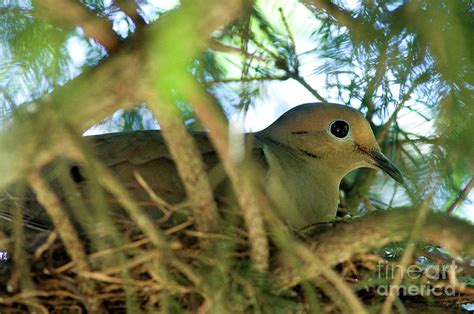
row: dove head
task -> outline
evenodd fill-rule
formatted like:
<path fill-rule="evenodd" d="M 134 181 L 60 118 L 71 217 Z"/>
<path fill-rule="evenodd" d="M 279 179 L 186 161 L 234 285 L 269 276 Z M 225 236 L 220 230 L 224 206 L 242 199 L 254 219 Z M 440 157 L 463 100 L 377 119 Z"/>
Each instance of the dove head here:
<path fill-rule="evenodd" d="M 357 110 L 343 105 L 328 103 L 310 103 L 295 107 L 284 114 L 266 129 L 258 133 L 258 137 L 282 153 L 296 155 L 311 163 L 315 163 L 319 167 L 325 167 L 336 176 L 341 178 L 352 170 L 362 167 L 380 169 L 397 181 L 403 184 L 403 175 L 393 163 L 382 153 L 368 122 Z"/>

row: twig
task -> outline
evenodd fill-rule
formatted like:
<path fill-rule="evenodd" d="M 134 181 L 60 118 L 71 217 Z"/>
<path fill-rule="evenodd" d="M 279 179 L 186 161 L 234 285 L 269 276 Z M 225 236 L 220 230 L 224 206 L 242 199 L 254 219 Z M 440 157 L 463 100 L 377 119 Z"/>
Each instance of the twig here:
<path fill-rule="evenodd" d="M 456 208 L 465 200 L 474 186 L 474 177 L 471 177 L 471 178 L 466 185 L 461 191 L 456 199 L 451 205 L 448 209 L 447 211 L 449 214 L 453 213 Z"/>
<path fill-rule="evenodd" d="M 120 246 L 122 247 L 117 247 L 106 249 L 93 253 L 89 255 L 90 262 L 96 262 L 99 258 L 116 253 L 121 251 L 125 251 L 131 249 L 137 248 L 146 244 L 150 243 L 150 238 L 145 238 Z M 63 265 L 53 270 L 53 273 L 62 273 L 74 267 L 74 262 L 70 262 Z"/>
<path fill-rule="evenodd" d="M 394 122 L 397 118 L 398 114 L 403 107 L 405 103 L 409 98 L 411 94 L 407 93 L 402 101 L 401 100 L 392 114 L 387 122 L 383 125 L 382 126 L 379 133 L 378 132 L 377 141 L 380 144 L 384 141 L 390 127 Z"/>
<path fill-rule="evenodd" d="M 242 54 L 248 57 L 248 58 L 257 60 L 269 64 L 267 63 L 271 63 L 266 59 L 255 54 L 250 53 L 241 49 L 241 48 L 225 45 L 213 39 L 214 40 L 210 40 L 209 44 L 209 48 L 218 51 L 230 53 L 237 53 Z"/>
<path fill-rule="evenodd" d="M 173 206 L 163 199 L 156 194 L 143 177 L 138 171 L 134 171 L 133 174 L 135 178 L 139 184 L 147 193 L 152 201 L 160 210 L 164 212 L 164 219 L 162 220 L 167 220 L 171 215 L 173 211 L 177 211 L 176 210 Z"/>
<path fill-rule="evenodd" d="M 97 177 L 106 190 L 108 190 L 127 211 L 133 219 L 149 238 L 156 248 L 160 249 L 160 253 L 166 255 L 169 251 L 169 247 L 165 237 L 154 225 L 151 220 L 129 195 L 128 191 L 123 188 L 120 184 L 106 168 L 89 156 L 89 161 Z"/>
<path fill-rule="evenodd" d="M 0 304 L 6 304 L 21 303 L 25 300 L 33 298 L 40 297 L 48 298 L 58 296 L 67 298 L 71 298 L 78 301 L 81 301 L 81 297 L 65 290 L 51 290 L 47 291 L 35 290 L 30 291 L 26 291 L 22 292 L 10 297 L 0 297 Z"/>
<path fill-rule="evenodd" d="M 213 80 L 204 82 L 204 84 L 208 86 L 214 84 L 225 83 L 244 82 L 265 81 L 279 81 L 288 79 L 288 75 L 282 75 L 280 76 L 271 76 L 251 77 L 230 78 L 227 78 L 217 79 Z"/>
<path fill-rule="evenodd" d="M 384 42 L 381 47 L 379 55 L 377 59 L 377 63 L 374 76 L 368 81 L 366 89 L 362 99 L 362 105 L 366 106 L 367 110 L 366 116 L 367 120 L 372 121 L 372 117 L 375 111 L 373 100 L 373 96 L 377 89 L 380 85 L 386 73 L 387 69 L 386 63 L 387 59 L 388 43 Z"/>
<path fill-rule="evenodd" d="M 293 57 L 293 69 L 287 69 L 289 76 L 298 82 L 302 85 L 314 96 L 319 100 L 323 102 L 327 102 L 315 89 L 311 87 L 311 86 L 304 78 L 300 76 L 299 71 L 299 59 L 296 50 L 296 44 L 292 33 L 284 14 L 282 9 L 280 6 L 279 11 L 280 15 L 286 31 L 290 40 L 290 47 L 291 53 Z"/>
<path fill-rule="evenodd" d="M 303 77 L 299 76 L 292 76 L 293 80 L 294 79 L 302 85 L 314 96 L 319 100 L 323 102 L 327 102 L 327 100 L 323 97 L 314 89 L 311 86 Z"/>
<path fill-rule="evenodd" d="M 288 23 L 281 7 L 278 8 L 283 24 L 290 40 L 290 50 L 293 57 L 293 67 L 292 72 L 293 72 L 295 76 L 299 76 L 299 59 L 296 50 L 296 45 L 293 34 L 292 33 Z"/>
<path fill-rule="evenodd" d="M 428 71 L 418 76 L 414 81 L 412 85 L 407 92 L 406 92 L 387 122 L 382 126 L 377 136 L 377 140 L 379 144 L 383 142 L 387 134 L 390 127 L 394 122 L 396 120 L 399 113 L 409 99 L 414 90 L 421 84 L 425 82 L 429 77 L 430 72 Z"/>
<path fill-rule="evenodd" d="M 37 261 L 42 255 L 45 252 L 49 249 L 56 240 L 58 236 L 58 234 L 56 231 L 52 231 L 48 236 L 47 240 L 35 250 L 35 252 L 32 258 L 33 261 Z"/>

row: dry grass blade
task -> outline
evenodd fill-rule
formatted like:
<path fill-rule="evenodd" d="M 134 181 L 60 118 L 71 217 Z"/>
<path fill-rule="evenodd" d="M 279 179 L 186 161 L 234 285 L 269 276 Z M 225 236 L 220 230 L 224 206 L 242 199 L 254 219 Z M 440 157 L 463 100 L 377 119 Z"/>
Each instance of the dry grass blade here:
<path fill-rule="evenodd" d="M 323 263 L 318 257 L 307 248 L 302 245 L 298 245 L 296 249 L 299 255 L 306 264 L 307 262 L 307 274 L 309 275 L 313 273 L 312 269 L 317 269 L 326 280 L 332 284 L 332 285 L 346 301 L 349 308 L 355 313 L 368 313 L 361 302 L 356 296 L 352 290 L 340 275 L 333 270 L 328 266 Z"/>
<path fill-rule="evenodd" d="M 132 218 L 151 240 L 155 247 L 159 249 L 162 254 L 170 254 L 169 246 L 164 235 L 158 230 L 151 220 L 129 195 L 128 191 L 124 188 L 120 184 L 107 169 L 98 162 L 94 161 L 91 158 L 89 159 L 100 182 L 117 200 L 128 212 Z"/>
<path fill-rule="evenodd" d="M 44 207 L 54 224 L 56 229 L 62 240 L 69 255 L 74 262 L 78 271 L 90 271 L 91 269 L 88 263 L 88 258 L 85 252 L 83 244 L 76 231 L 73 225 L 64 211 L 59 200 L 52 190 L 48 186 L 46 182 L 42 179 L 38 173 L 31 173 L 28 178 L 30 184 L 37 196 L 39 202 Z M 94 283 L 88 280 L 79 280 L 80 286 L 86 300 L 88 309 L 93 312 L 98 313 L 102 312 L 100 301 L 96 298 L 97 294 L 97 289 Z"/>
<path fill-rule="evenodd" d="M 158 120 L 162 129 L 162 133 L 177 168 L 188 197 L 190 201 L 194 219 L 196 223 L 198 230 L 204 232 L 209 232 L 217 229 L 218 225 L 217 205 L 214 200 L 212 191 L 199 150 L 183 124 L 179 113 L 173 104 L 164 103 L 160 101 L 153 101 L 149 104 L 156 114 Z"/>
<path fill-rule="evenodd" d="M 223 164 L 225 170 L 229 178 L 241 209 L 243 211 L 243 215 L 248 234 L 251 253 L 251 257 L 255 264 L 256 270 L 265 271 L 268 267 L 269 247 L 263 218 L 263 202 L 258 201 L 265 198 L 251 178 L 249 172 L 238 169 L 247 165 L 240 165 L 230 155 L 230 144 L 228 138 L 228 132 L 225 121 L 214 109 L 218 107 L 214 98 L 205 92 L 196 84 L 191 83 L 189 90 L 189 96 L 197 110 L 201 121 L 208 127 L 210 131 L 209 135 L 214 144 Z"/>

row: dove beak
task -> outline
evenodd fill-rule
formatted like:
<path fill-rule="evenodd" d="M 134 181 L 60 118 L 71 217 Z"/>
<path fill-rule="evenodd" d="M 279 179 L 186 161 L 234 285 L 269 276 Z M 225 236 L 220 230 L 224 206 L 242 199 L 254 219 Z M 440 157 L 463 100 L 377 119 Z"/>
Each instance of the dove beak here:
<path fill-rule="evenodd" d="M 396 181 L 404 185 L 404 177 L 402 173 L 383 153 L 378 150 L 374 149 L 368 149 L 364 147 L 358 147 L 359 151 L 369 156 L 373 161 L 375 166 L 383 171 L 391 177 Z"/>

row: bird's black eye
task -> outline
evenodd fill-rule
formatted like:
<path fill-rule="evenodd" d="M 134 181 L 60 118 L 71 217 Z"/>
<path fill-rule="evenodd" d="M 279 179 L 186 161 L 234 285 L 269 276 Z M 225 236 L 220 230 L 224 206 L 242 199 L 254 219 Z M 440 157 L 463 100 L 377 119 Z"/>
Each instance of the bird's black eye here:
<path fill-rule="evenodd" d="M 344 138 L 348 135 L 349 131 L 349 126 L 347 122 L 341 120 L 337 120 L 333 122 L 330 127 L 330 132 L 335 136 L 338 138 Z"/>
<path fill-rule="evenodd" d="M 84 181 L 85 179 L 83 176 L 81 172 L 81 169 L 76 165 L 75 165 L 70 168 L 70 173 L 71 177 L 75 183 L 80 183 Z"/>

